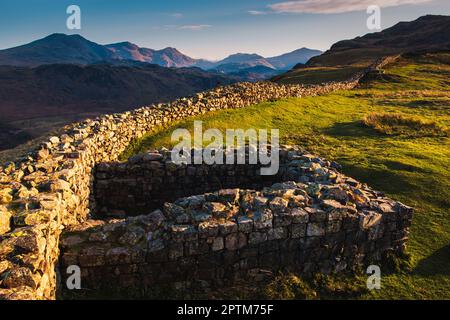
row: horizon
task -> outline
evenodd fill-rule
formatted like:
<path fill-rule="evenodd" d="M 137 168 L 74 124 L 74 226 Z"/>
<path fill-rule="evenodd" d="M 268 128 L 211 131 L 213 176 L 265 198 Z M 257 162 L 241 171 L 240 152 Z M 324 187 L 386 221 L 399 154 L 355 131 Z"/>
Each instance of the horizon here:
<path fill-rule="evenodd" d="M 336 1 L 330 10 L 328 1 L 317 0 L 313 6 L 308 0 L 292 1 L 264 1 L 248 0 L 237 3 L 210 2 L 201 0 L 189 4 L 180 0 L 176 0 L 169 3 L 157 2 L 147 3 L 142 0 L 127 1 L 126 3 L 101 0 L 90 1 L 80 0 L 75 2 L 64 0 L 55 5 L 53 0 L 36 0 L 32 1 L 16 0 L 3 3 L 3 12 L 7 18 L 0 21 L 0 49 L 12 48 L 29 43 L 55 33 L 61 33 L 69 35 L 78 34 L 89 40 L 102 45 L 124 42 L 130 42 L 144 48 L 159 50 L 169 47 L 175 48 L 184 54 L 193 58 L 217 61 L 236 53 L 257 54 L 266 57 L 276 56 L 297 50 L 304 47 L 315 50 L 326 51 L 335 43 L 341 40 L 350 39 L 373 32 L 367 29 L 366 22 L 368 15 L 364 9 L 369 2 L 381 5 L 381 29 L 374 32 L 386 29 L 402 21 L 411 21 L 428 14 L 450 15 L 450 2 L 443 0 L 410 0 L 394 1 L 390 0 L 362 1 L 360 5 L 351 5 L 353 1 L 345 0 Z M 82 13 L 82 28 L 72 33 L 65 25 L 67 17 L 66 8 L 73 3 L 79 5 Z"/>

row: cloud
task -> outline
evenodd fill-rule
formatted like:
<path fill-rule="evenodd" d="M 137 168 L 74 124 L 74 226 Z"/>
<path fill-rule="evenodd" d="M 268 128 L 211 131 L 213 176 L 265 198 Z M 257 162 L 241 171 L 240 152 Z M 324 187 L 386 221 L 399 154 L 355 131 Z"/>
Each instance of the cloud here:
<path fill-rule="evenodd" d="M 187 30 L 198 31 L 206 29 L 211 27 L 211 25 L 200 24 L 198 25 L 187 25 L 179 26 L 179 29 L 182 30 Z"/>
<path fill-rule="evenodd" d="M 251 10 L 247 12 L 252 15 L 265 15 L 269 13 L 270 12 L 265 11 Z"/>
<path fill-rule="evenodd" d="M 178 19 L 178 18 L 182 18 L 183 16 L 183 14 L 181 13 L 173 13 L 169 15 L 172 17 Z"/>
<path fill-rule="evenodd" d="M 381 7 L 391 7 L 409 4 L 418 4 L 433 1 L 431 0 L 298 0 L 296 1 L 290 1 L 273 4 L 268 6 L 270 9 L 277 13 L 305 13 L 328 14 L 340 13 L 356 11 L 365 11 L 369 5 L 377 5 Z"/>

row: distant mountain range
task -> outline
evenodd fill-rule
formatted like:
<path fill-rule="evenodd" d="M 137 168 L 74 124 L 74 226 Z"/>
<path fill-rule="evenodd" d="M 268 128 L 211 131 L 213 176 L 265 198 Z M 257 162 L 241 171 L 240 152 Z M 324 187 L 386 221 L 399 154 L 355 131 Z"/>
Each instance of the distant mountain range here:
<path fill-rule="evenodd" d="M 305 62 L 312 56 L 321 52 L 303 48 L 287 55 L 267 59 L 255 54 L 236 54 L 216 62 L 192 58 L 171 47 L 160 50 L 142 48 L 130 42 L 125 42 L 103 45 L 90 41 L 79 35 L 53 34 L 24 45 L 0 51 L 0 144 L 0 150 L 10 148 L 46 133 L 51 130 L 70 122 L 104 113 L 114 113 L 157 102 L 162 102 L 239 81 L 254 81 L 267 79 L 281 72 L 297 62 Z"/>
<path fill-rule="evenodd" d="M 321 54 L 321 51 L 304 48 L 277 57 L 265 58 L 256 54 L 247 54 L 237 53 L 217 62 L 192 58 L 171 47 L 160 50 L 155 50 L 147 48 L 142 48 L 130 42 L 124 42 L 106 45 L 101 45 L 90 41 L 79 35 L 54 34 L 28 44 L 0 51 L 0 65 L 8 65 L 34 67 L 45 64 L 52 64 L 61 63 L 86 65 L 101 62 L 110 62 L 116 65 L 118 61 L 132 61 L 155 64 L 165 67 L 198 67 L 205 70 L 212 70 L 224 73 L 238 73 L 259 66 L 263 66 L 274 70 L 288 70 L 298 63 L 305 63 L 312 57 Z"/>

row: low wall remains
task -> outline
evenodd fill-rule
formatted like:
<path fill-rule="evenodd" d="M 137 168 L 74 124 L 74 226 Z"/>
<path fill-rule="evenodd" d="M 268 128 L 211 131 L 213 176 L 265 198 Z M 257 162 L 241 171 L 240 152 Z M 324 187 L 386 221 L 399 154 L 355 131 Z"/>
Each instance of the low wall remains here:
<path fill-rule="evenodd" d="M 129 204 L 123 203 L 126 199 L 119 196 L 116 202 L 103 202 L 135 214 L 137 200 L 143 201 L 137 212 L 147 214 L 125 219 L 91 220 L 64 234 L 62 240 L 62 271 L 71 265 L 80 265 L 85 296 L 98 295 L 105 292 L 139 296 L 160 286 L 171 285 L 175 288 L 216 288 L 242 279 L 254 281 L 260 273 L 288 270 L 304 274 L 341 272 L 377 262 L 388 252 L 400 253 L 404 251 L 412 216 L 412 209 L 390 199 L 362 184 L 338 172 L 337 165 L 295 148 L 282 148 L 280 174 L 271 178 L 285 181 L 263 188 L 271 180 L 263 180 L 256 190 L 237 189 L 211 190 L 203 194 L 183 198 L 161 205 L 160 209 L 144 211 L 145 204 L 154 205 L 154 197 L 159 200 L 160 193 L 149 189 L 146 200 L 142 197 L 155 175 L 141 175 L 150 166 L 172 173 L 178 170 L 173 164 L 171 169 L 164 165 L 163 154 L 152 153 L 148 156 L 154 160 L 121 165 L 122 171 L 114 165 L 96 173 L 109 178 L 102 180 L 102 196 L 109 199 L 118 196 L 109 194 L 120 187 L 125 197 L 133 197 Z M 208 179 L 202 181 L 203 174 L 186 176 L 193 177 L 206 187 L 210 178 L 237 177 L 229 183 L 253 183 L 254 170 L 245 171 L 243 166 L 239 177 L 238 169 L 226 168 L 217 169 L 214 174 L 223 172 L 220 176 L 207 173 Z M 162 181 L 157 181 L 166 188 L 164 194 L 189 193 L 191 181 L 175 175 L 176 189 L 172 189 Z M 122 177 L 123 171 L 130 181 L 123 185 Z M 182 173 L 191 168 L 179 165 Z M 121 171 L 117 180 L 112 176 Z M 110 183 L 110 187 L 103 188 L 105 183 Z M 140 194 L 134 198 L 136 190 Z"/>
<path fill-rule="evenodd" d="M 162 206 L 166 202 L 172 202 L 179 198 L 202 193 L 232 188 L 240 188 L 261 189 L 277 182 L 292 180 L 298 181 L 300 175 L 304 183 L 326 178 L 318 175 L 310 174 L 309 169 L 310 162 L 302 170 L 291 165 L 294 150 L 280 149 L 278 160 L 280 168 L 275 175 L 260 175 L 261 164 L 249 164 L 248 147 L 245 156 L 245 164 L 226 164 L 226 160 L 230 152 L 237 160 L 237 153 L 235 149 L 223 153 L 222 164 L 209 165 L 204 163 L 199 165 L 191 164 L 178 165 L 173 162 L 169 151 L 158 151 L 141 154 L 134 156 L 127 162 L 102 163 L 96 167 L 95 173 L 94 194 L 98 217 L 111 217 L 122 218 L 129 215 L 134 216 L 145 214 Z M 308 154 L 301 157 L 307 159 Z M 323 164 L 323 160 L 316 160 Z"/>

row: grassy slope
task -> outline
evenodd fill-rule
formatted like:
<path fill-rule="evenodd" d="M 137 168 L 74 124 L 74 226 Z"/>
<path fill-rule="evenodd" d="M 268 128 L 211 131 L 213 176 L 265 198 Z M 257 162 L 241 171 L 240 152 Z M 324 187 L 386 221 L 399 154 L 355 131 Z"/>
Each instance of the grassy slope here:
<path fill-rule="evenodd" d="M 279 76 L 274 77 L 272 80 L 278 83 L 283 84 L 293 84 L 297 83 L 312 84 L 319 84 L 323 82 L 334 81 L 344 81 L 350 79 L 354 75 L 359 72 L 364 70 L 367 66 L 349 65 L 351 66 L 323 67 L 311 67 L 296 69 L 294 69 L 286 73 Z"/>
<path fill-rule="evenodd" d="M 326 96 L 284 100 L 262 104 L 239 110 L 215 112 L 198 118 L 204 121 L 204 127 L 217 128 L 223 130 L 227 128 L 279 128 L 284 142 L 299 144 L 311 151 L 342 163 L 345 173 L 367 183 L 376 189 L 384 191 L 391 197 L 416 208 L 409 244 L 409 252 L 411 256 L 411 269 L 384 276 L 382 280 L 382 290 L 365 294 L 359 298 L 405 299 L 450 299 L 450 169 L 449 165 L 450 151 L 449 138 L 413 138 L 383 135 L 361 124 L 361 119 L 370 112 L 394 112 L 434 121 L 444 126 L 450 126 L 450 55 L 429 56 L 425 59 L 401 60 L 388 67 L 384 78 L 367 84 L 356 90 L 334 93 Z M 170 146 L 170 133 L 175 127 L 192 128 L 192 119 L 180 123 L 167 130 L 151 135 L 136 143 L 128 150 L 128 154 L 151 147 Z"/>

